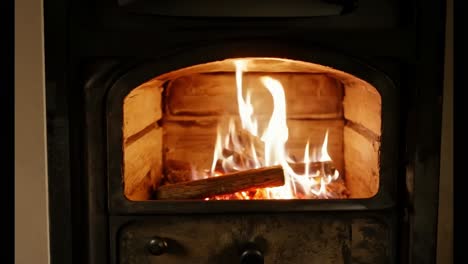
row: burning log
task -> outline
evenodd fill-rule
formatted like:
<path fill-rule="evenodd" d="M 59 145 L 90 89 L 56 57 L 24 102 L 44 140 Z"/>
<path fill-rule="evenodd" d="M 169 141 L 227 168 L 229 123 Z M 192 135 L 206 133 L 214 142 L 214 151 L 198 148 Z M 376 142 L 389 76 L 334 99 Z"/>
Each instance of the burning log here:
<path fill-rule="evenodd" d="M 328 175 L 334 175 L 336 169 L 332 161 L 328 161 L 324 162 L 309 162 L 309 173 L 313 175 L 316 171 L 320 171 Z M 299 174 L 305 174 L 305 163 L 290 163 L 289 165 L 293 170 L 295 172 Z M 237 170 L 227 168 L 223 168 L 221 160 L 217 160 L 215 168 L 215 172 L 233 172 Z M 235 152 L 231 152 L 236 162 L 238 158 L 244 162 L 254 162 L 247 157 L 241 154 Z"/>
<path fill-rule="evenodd" d="M 237 129 L 234 133 L 230 132 L 228 136 L 227 141 L 221 146 L 222 150 L 222 157 L 225 159 L 231 157 L 237 166 L 243 168 L 249 168 L 256 167 L 261 164 L 264 156 L 264 144 L 259 137 L 254 135 L 247 131 L 242 129 Z M 237 127 L 241 125 L 236 125 Z"/>
<path fill-rule="evenodd" d="M 167 160 L 165 166 L 166 164 L 164 171 L 165 176 L 165 181 L 170 184 L 172 184 L 189 181 L 192 179 L 192 168 L 190 163 L 184 161 L 176 160 Z"/>
<path fill-rule="evenodd" d="M 309 165 L 309 174 L 313 174 L 317 171 L 322 171 L 326 174 L 324 175 L 334 175 L 336 169 L 332 161 L 327 161 L 323 162 L 310 162 Z M 293 170 L 294 171 L 299 174 L 303 174 L 305 171 L 305 163 L 292 163 L 294 164 L 289 164 L 289 165 Z"/>
<path fill-rule="evenodd" d="M 238 142 L 243 146 L 245 146 L 247 149 L 242 152 L 249 153 L 249 154 L 255 151 L 257 156 L 258 157 L 263 157 L 264 155 L 264 149 L 265 145 L 264 144 L 258 136 L 254 136 L 249 132 L 245 130 L 241 129 L 236 132 Z"/>
<path fill-rule="evenodd" d="M 156 190 L 155 195 L 156 199 L 166 200 L 183 199 L 200 199 L 217 195 L 228 194 L 258 188 L 265 188 L 281 186 L 285 184 L 284 173 L 281 166 L 273 166 L 264 168 L 247 170 L 210 178 L 161 186 Z"/>
<path fill-rule="evenodd" d="M 331 183 L 327 185 L 327 191 L 335 197 L 333 198 L 340 199 L 346 199 L 350 196 L 350 192 L 349 191 L 346 187 L 344 181 L 341 179 L 339 179 L 339 180 L 331 182 Z"/>
<path fill-rule="evenodd" d="M 223 149 L 223 153 L 226 154 L 224 157 L 232 157 L 233 160 L 236 165 L 241 168 L 249 168 L 258 167 L 255 165 L 258 165 L 255 160 L 251 156 L 232 151 L 225 149 Z M 215 172 L 225 173 L 234 172 L 238 171 L 239 170 L 232 167 L 227 166 L 223 166 L 223 161 L 219 158 L 216 162 L 215 168 Z"/>

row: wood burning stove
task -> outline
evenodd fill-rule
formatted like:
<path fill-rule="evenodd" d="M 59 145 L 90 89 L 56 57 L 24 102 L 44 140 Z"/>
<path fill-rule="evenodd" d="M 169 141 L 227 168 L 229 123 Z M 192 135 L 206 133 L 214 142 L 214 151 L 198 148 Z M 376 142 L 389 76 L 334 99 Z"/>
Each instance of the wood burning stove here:
<path fill-rule="evenodd" d="M 441 57 L 443 3 L 429 7 L 417 2 L 381 1 L 301 1 L 280 5 L 276 2 L 228 3 L 224 7 L 215 2 L 205 1 L 195 4 L 184 1 L 131 1 L 67 2 L 62 9 L 49 0 L 45 3 L 47 88 L 52 260 L 57 263 L 409 263 L 434 263 L 427 252 L 434 249 L 439 149 L 440 133 Z M 58 26 L 59 14 L 69 14 L 69 20 Z"/>

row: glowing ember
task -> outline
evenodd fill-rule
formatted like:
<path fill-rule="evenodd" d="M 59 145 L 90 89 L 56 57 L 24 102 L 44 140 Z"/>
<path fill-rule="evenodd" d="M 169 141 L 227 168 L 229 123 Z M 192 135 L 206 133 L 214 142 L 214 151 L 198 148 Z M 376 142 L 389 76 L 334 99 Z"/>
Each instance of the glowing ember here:
<path fill-rule="evenodd" d="M 325 134 L 321 150 L 313 149 L 310 156 L 309 141 L 304 148 L 303 169 L 301 173 L 297 173 L 297 163 L 292 161 L 286 153 L 286 143 L 289 135 L 286 114 L 286 100 L 283 86 L 279 81 L 267 76 L 262 77 L 259 79 L 272 96 L 274 108 L 268 123 L 263 133 L 259 136 L 258 120 L 254 116 L 254 108 L 251 102 L 251 92 L 247 89 L 245 100 L 243 96 L 243 73 L 247 68 L 247 61 L 235 60 L 236 74 L 237 98 L 241 127 L 240 129 L 233 118 L 229 120 L 227 131 L 219 125 L 215 146 L 212 165 L 209 173 L 210 177 L 216 177 L 228 172 L 244 170 L 276 165 L 281 165 L 285 172 L 285 185 L 280 187 L 259 189 L 207 198 L 204 200 L 247 199 L 264 199 L 335 198 L 334 192 L 329 191 L 328 185 L 339 178 L 339 172 L 332 167 L 332 159 L 327 152 L 328 140 L 328 130 Z M 321 164 L 318 170 L 315 166 L 312 171 L 310 167 L 312 162 Z"/>

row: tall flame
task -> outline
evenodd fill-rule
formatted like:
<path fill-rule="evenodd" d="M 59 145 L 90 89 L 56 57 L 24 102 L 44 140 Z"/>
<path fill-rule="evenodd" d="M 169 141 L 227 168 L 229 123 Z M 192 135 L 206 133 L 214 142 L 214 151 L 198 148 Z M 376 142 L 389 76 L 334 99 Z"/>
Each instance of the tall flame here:
<path fill-rule="evenodd" d="M 327 130 L 324 141 L 322 145 L 321 151 L 321 155 L 319 161 L 321 162 L 332 161 L 331 157 L 329 155 L 327 150 L 328 144 L 328 130 Z"/>
<path fill-rule="evenodd" d="M 285 143 L 287 142 L 289 134 L 286 119 L 286 106 L 284 90 L 280 82 L 269 77 L 261 77 L 262 82 L 271 94 L 273 98 L 274 108 L 267 127 L 261 139 L 265 144 L 265 166 L 269 166 L 281 164 L 286 161 L 284 159 L 286 157 L 285 152 Z"/>
<path fill-rule="evenodd" d="M 237 60 L 235 64 L 236 70 L 235 74 L 239 115 L 242 128 L 240 133 L 236 127 L 236 122 L 231 118 L 226 132 L 219 125 L 211 169 L 211 176 L 216 176 L 231 171 L 236 171 L 275 165 L 281 165 L 285 173 L 285 186 L 261 189 L 252 197 L 246 192 L 235 193 L 235 199 L 292 199 L 300 197 L 308 197 L 329 198 L 333 195 L 327 191 L 327 185 L 339 178 L 339 172 L 335 170 L 329 170 L 327 166 L 332 160 L 327 150 L 328 146 L 328 130 L 326 131 L 324 140 L 317 156 L 315 147 L 310 156 L 310 145 L 308 140 L 305 147 L 303 160 L 304 168 L 303 173 L 298 173 L 293 169 L 291 159 L 287 156 L 286 145 L 289 135 L 286 111 L 286 98 L 283 86 L 279 81 L 268 76 L 260 77 L 260 81 L 273 97 L 273 110 L 267 125 L 259 139 L 258 122 L 254 115 L 254 108 L 251 102 L 251 92 L 247 89 L 245 100 L 243 94 L 243 73 L 247 68 L 247 61 Z M 311 171 L 310 164 L 317 161 L 322 163 L 321 168 L 317 170 Z M 243 153 L 242 157 L 236 156 L 231 153 Z M 241 135 L 248 132 L 248 136 Z M 258 146 L 260 141 L 263 146 Z M 216 199 L 223 199 L 222 196 Z"/>
<path fill-rule="evenodd" d="M 242 85 L 243 75 L 243 71 L 245 71 L 247 65 L 245 61 L 241 60 L 235 60 L 236 72 L 236 78 L 237 96 L 239 112 L 240 119 L 241 117 L 242 128 L 246 130 L 255 136 L 257 136 L 258 130 L 257 124 L 257 120 L 253 116 L 253 107 L 250 101 L 250 94 L 249 90 L 247 94 L 247 98 L 244 102 Z"/>

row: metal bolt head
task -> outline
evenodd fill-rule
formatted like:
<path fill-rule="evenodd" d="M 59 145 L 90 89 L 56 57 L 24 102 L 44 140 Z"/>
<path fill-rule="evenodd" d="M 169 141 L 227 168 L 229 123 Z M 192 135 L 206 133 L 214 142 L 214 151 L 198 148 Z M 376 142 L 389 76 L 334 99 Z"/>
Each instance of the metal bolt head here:
<path fill-rule="evenodd" d="M 249 248 L 251 249 L 247 249 L 243 252 L 242 253 L 240 257 L 240 263 L 243 264 L 264 264 L 264 257 L 262 252 L 255 248 Z"/>
<path fill-rule="evenodd" d="M 156 237 L 154 237 L 150 239 L 147 245 L 147 248 L 149 252 L 153 255 L 158 256 L 163 254 L 167 252 L 168 247 L 167 242 L 164 238 Z"/>

